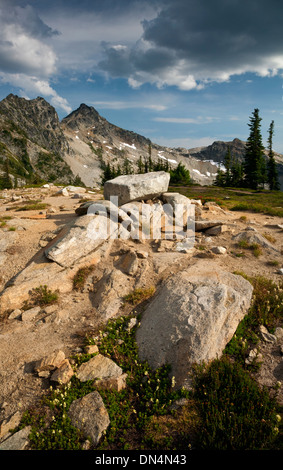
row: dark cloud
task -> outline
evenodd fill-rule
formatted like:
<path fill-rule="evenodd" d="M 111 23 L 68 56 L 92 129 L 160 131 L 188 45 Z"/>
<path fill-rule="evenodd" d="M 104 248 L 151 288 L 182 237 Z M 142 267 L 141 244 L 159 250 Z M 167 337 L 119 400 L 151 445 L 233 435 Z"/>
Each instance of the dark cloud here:
<path fill-rule="evenodd" d="M 283 38 L 281 30 L 282 6 L 278 0 L 249 0 L 243 4 L 243 0 L 209 0 L 205 1 L 195 0 L 164 0 L 163 6 L 153 20 L 143 22 L 143 37 L 127 55 L 132 65 L 127 67 L 125 60 L 125 54 L 123 50 L 123 68 L 119 70 L 119 50 L 115 55 L 115 63 L 112 59 L 111 49 L 105 49 L 105 59 L 99 66 L 111 73 L 132 79 L 136 84 L 148 81 L 166 84 L 173 84 L 182 88 L 190 88 L 213 80 L 218 81 L 227 80 L 231 75 L 252 72 L 265 76 L 278 73 L 283 67 Z"/>
<path fill-rule="evenodd" d="M 59 33 L 58 31 L 54 30 L 42 21 L 42 20 L 34 8 L 29 5 L 24 6 L 26 7 L 17 6 L 11 11 L 10 18 L 10 22 L 18 24 L 33 37 L 43 38 L 50 37 L 54 35 L 58 35 Z"/>
<path fill-rule="evenodd" d="M 42 21 L 36 11 L 30 6 L 10 5 L 10 8 L 3 8 L 4 4 L 2 2 L 0 12 L 0 72 L 9 73 L 16 73 L 35 74 L 41 76 L 47 76 L 55 71 L 56 54 L 44 41 L 58 33 Z"/>

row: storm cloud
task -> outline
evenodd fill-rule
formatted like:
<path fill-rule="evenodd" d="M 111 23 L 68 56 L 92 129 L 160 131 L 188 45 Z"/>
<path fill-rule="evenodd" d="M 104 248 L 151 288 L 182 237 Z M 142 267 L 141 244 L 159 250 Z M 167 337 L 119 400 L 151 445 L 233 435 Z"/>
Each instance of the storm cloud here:
<path fill-rule="evenodd" d="M 128 79 L 130 84 L 137 86 L 150 81 L 158 86 L 173 85 L 181 89 L 202 88 L 206 83 L 227 81 L 231 76 L 248 72 L 263 76 L 274 76 L 283 70 L 283 37 L 281 32 L 282 10 L 279 0 L 250 0 L 244 3 L 240 0 L 202 0 L 164 0 L 163 5 L 156 17 L 142 22 L 143 30 L 142 36 L 131 48 L 113 51 L 113 45 L 104 46 L 104 58 L 98 65 L 112 76 L 121 76 Z"/>

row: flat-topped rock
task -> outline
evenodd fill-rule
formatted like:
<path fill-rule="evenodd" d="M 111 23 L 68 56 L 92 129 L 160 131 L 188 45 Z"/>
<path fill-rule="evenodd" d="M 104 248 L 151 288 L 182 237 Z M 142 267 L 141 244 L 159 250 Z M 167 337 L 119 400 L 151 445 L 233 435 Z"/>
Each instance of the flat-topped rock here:
<path fill-rule="evenodd" d="M 108 181 L 104 185 L 104 198 L 109 201 L 111 196 L 117 196 L 119 206 L 135 200 L 145 200 L 161 196 L 161 194 L 167 192 L 170 179 L 170 174 L 163 171 L 151 172 L 143 174 L 131 175 L 123 175 Z"/>

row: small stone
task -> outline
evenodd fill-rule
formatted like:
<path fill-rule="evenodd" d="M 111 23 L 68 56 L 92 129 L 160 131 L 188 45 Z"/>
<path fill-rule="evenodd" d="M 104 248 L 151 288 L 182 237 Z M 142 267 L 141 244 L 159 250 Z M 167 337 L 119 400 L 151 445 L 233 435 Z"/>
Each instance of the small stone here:
<path fill-rule="evenodd" d="M 122 374 L 122 369 L 114 362 L 110 359 L 100 354 L 98 354 L 80 366 L 77 371 L 77 376 L 80 381 L 84 382 L 89 380 L 93 380 L 99 378 L 107 378 L 115 376 L 118 376 Z"/>
<path fill-rule="evenodd" d="M 68 359 L 66 359 L 58 368 L 52 375 L 50 380 L 56 382 L 63 384 L 65 384 L 69 382 L 74 373 L 73 369 Z"/>
<path fill-rule="evenodd" d="M 274 334 L 278 340 L 282 340 L 283 338 L 283 328 L 281 327 L 277 327 L 275 330 Z"/>
<path fill-rule="evenodd" d="M 260 333 L 262 338 L 265 342 L 272 343 L 276 342 L 277 341 L 277 337 L 274 335 L 269 333 L 267 329 L 262 325 L 259 328 Z"/>
<path fill-rule="evenodd" d="M 246 364 L 251 364 L 255 361 L 262 361 L 262 357 L 261 353 L 259 353 L 257 349 L 252 349 L 249 353 L 249 354 L 245 361 Z"/>
<path fill-rule="evenodd" d="M 69 196 L 69 193 L 67 189 L 65 188 L 63 188 L 60 193 L 64 196 Z"/>
<path fill-rule="evenodd" d="M 21 419 L 21 415 L 19 411 L 18 411 L 11 416 L 3 421 L 0 426 L 0 438 L 2 438 L 5 436 L 10 434 L 10 430 L 11 430 L 15 428 L 19 425 Z"/>
<path fill-rule="evenodd" d="M 96 345 L 89 345 L 84 348 L 87 355 L 88 354 L 94 354 L 99 352 L 98 346 Z"/>
<path fill-rule="evenodd" d="M 42 371 L 38 373 L 38 377 L 43 378 L 49 378 L 50 374 L 50 371 Z"/>
<path fill-rule="evenodd" d="M 221 246 L 216 246 L 218 247 L 213 247 L 212 249 L 213 253 L 218 254 L 225 254 L 227 252 L 226 248 Z"/>
<path fill-rule="evenodd" d="M 65 353 L 61 350 L 56 350 L 55 352 L 43 358 L 35 363 L 34 369 L 36 372 L 49 371 L 53 370 L 61 365 L 62 363 L 65 359 Z"/>
<path fill-rule="evenodd" d="M 112 377 L 95 381 L 94 385 L 102 389 L 113 390 L 119 392 L 124 389 L 126 388 L 126 381 L 127 375 L 126 373 L 116 377 Z"/>
<path fill-rule="evenodd" d="M 21 316 L 22 321 L 30 321 L 34 320 L 37 315 L 38 315 L 41 310 L 41 307 L 39 306 L 37 306 L 23 312 Z"/>
<path fill-rule="evenodd" d="M 133 317 L 134 318 L 131 318 L 127 327 L 127 331 L 131 331 L 137 324 L 137 319 Z"/>
<path fill-rule="evenodd" d="M 10 437 L 0 444 L 0 450 L 7 450 L 11 451 L 18 450 L 24 450 L 27 446 L 29 443 L 28 437 L 30 433 L 31 429 L 31 426 L 27 426 L 14 434 Z"/>
<path fill-rule="evenodd" d="M 215 236 L 219 235 L 228 230 L 227 226 L 223 225 L 217 225 L 219 226 L 212 227 L 207 230 L 206 229 L 206 234 L 209 235 Z"/>
<path fill-rule="evenodd" d="M 108 427 L 110 423 L 110 418 L 103 402 L 102 398 L 98 392 L 94 391 L 86 395 L 82 398 L 73 401 L 69 409 L 68 414 L 71 420 L 73 426 L 81 430 L 85 436 L 85 437 L 90 438 L 93 444 L 97 445 L 103 433 Z"/>
<path fill-rule="evenodd" d="M 136 253 L 139 259 L 140 258 L 144 259 L 148 258 L 148 252 L 147 252 L 140 250 L 136 252 Z"/>
<path fill-rule="evenodd" d="M 21 316 L 22 312 L 20 309 L 15 309 L 9 316 L 9 318 L 8 316 L 9 320 L 11 320 L 19 318 Z"/>

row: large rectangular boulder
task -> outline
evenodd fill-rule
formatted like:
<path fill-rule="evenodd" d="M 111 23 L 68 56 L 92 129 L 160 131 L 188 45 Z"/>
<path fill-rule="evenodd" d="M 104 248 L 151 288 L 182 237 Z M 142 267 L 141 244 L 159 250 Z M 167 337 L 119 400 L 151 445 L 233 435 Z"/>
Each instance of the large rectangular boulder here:
<path fill-rule="evenodd" d="M 104 197 L 107 201 L 112 196 L 118 197 L 118 204 L 119 206 L 135 200 L 147 200 L 152 198 L 161 196 L 161 194 L 168 191 L 168 189 L 170 178 L 170 174 L 164 171 L 160 171 L 158 172 L 151 172 L 143 174 L 129 175 L 123 175 L 108 181 L 104 185 Z"/>

